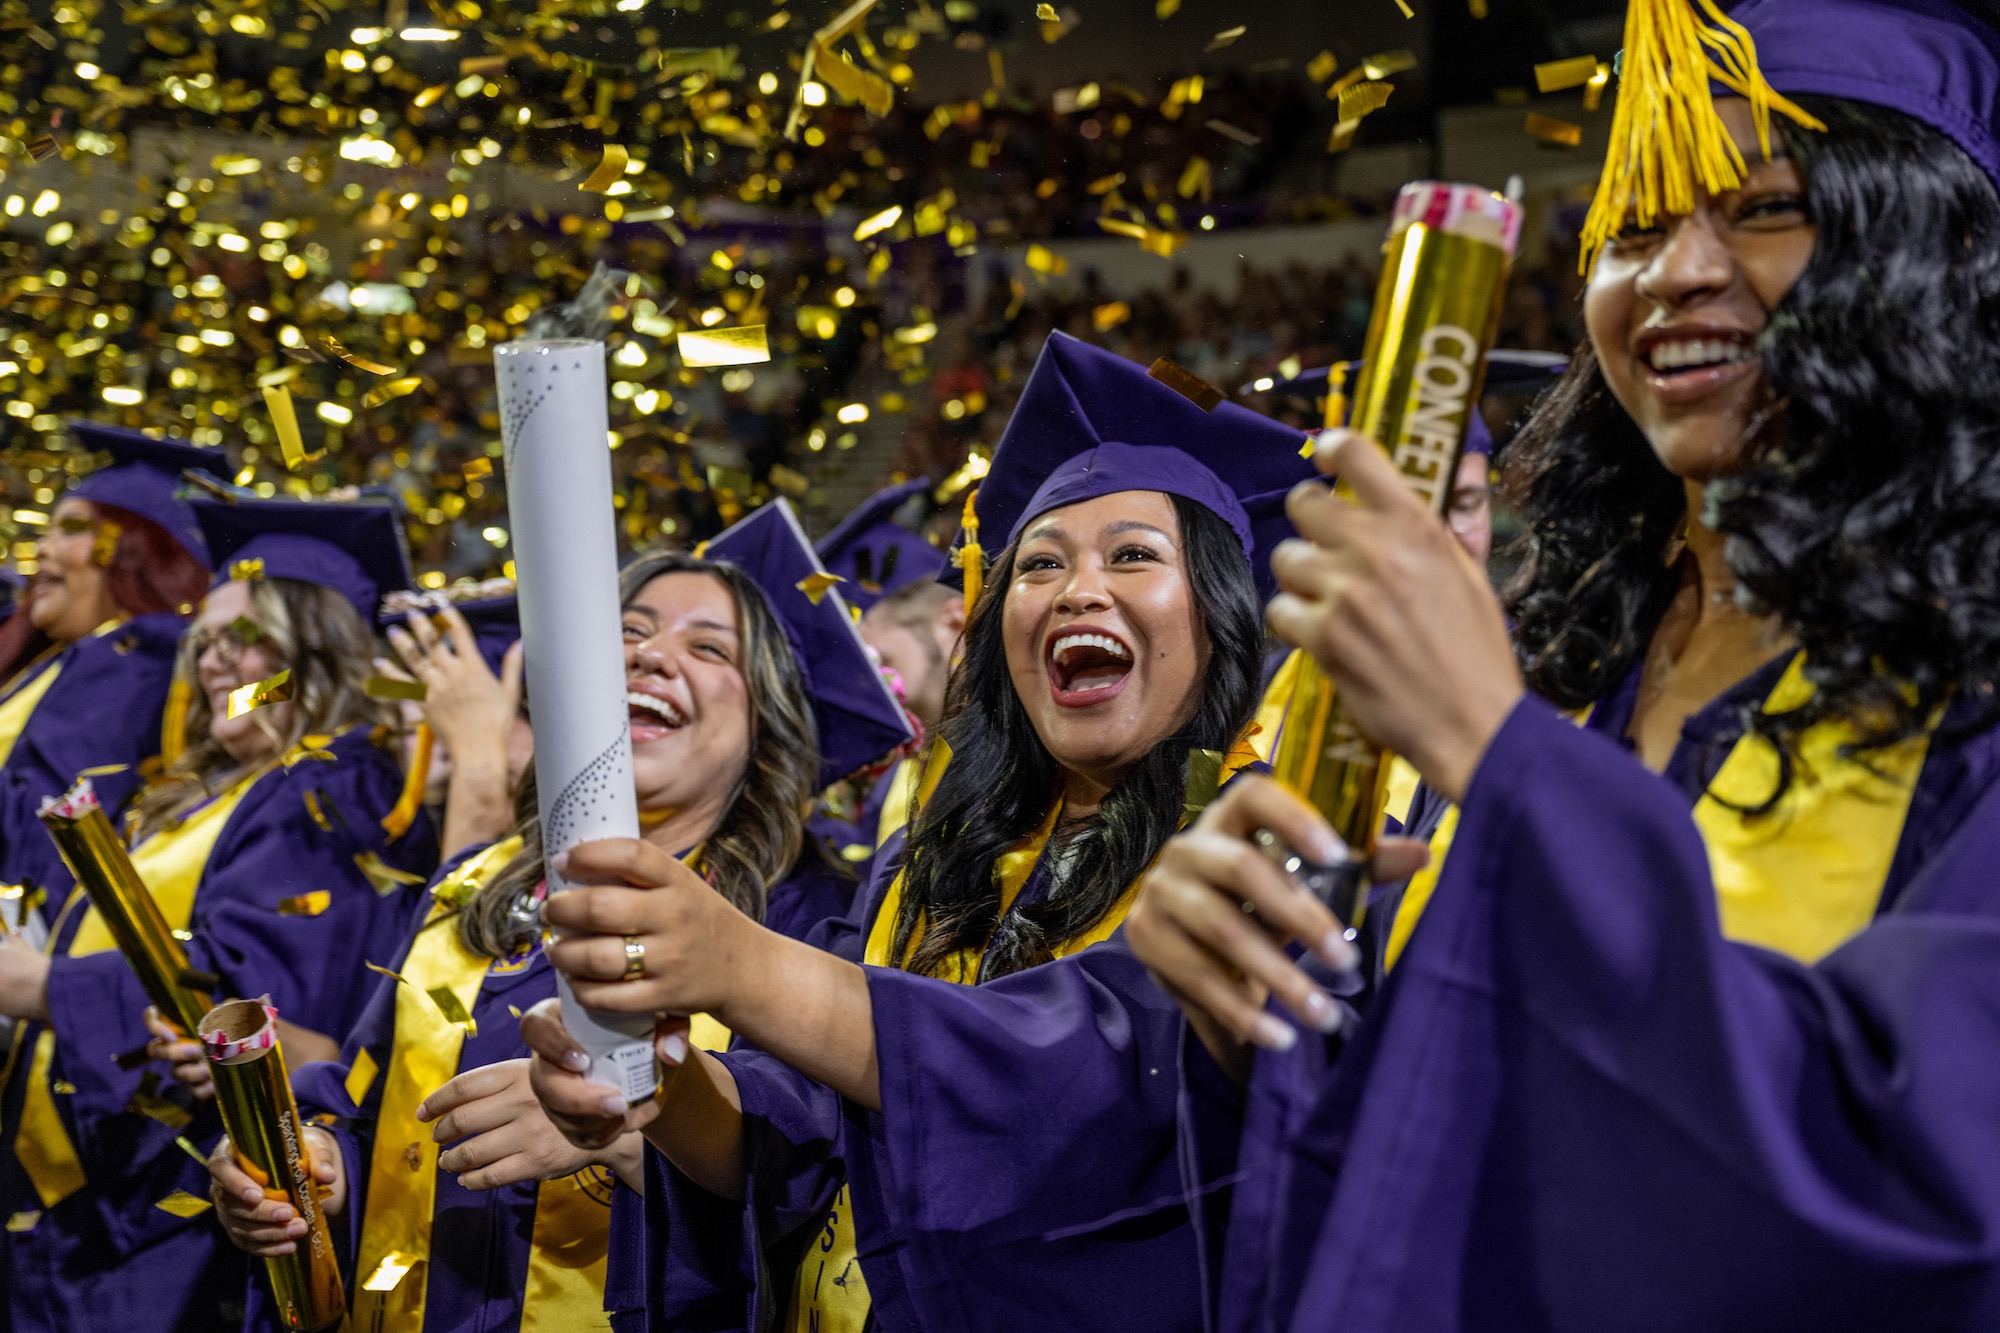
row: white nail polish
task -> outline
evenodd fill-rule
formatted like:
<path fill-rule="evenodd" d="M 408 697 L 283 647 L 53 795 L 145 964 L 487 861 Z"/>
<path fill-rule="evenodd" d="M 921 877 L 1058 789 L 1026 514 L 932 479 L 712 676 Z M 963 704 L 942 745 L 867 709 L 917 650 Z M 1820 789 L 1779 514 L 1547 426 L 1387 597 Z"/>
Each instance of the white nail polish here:
<path fill-rule="evenodd" d="M 1344 1018 L 1339 1007 L 1323 992 L 1315 990 L 1306 995 L 1304 1006 L 1308 1018 L 1321 1033 L 1328 1034 L 1336 1032 L 1343 1026 Z"/>
<path fill-rule="evenodd" d="M 684 1034 L 674 1033 L 660 1039 L 658 1045 L 659 1055 L 663 1062 L 672 1066 L 680 1066 L 686 1059 L 689 1052 L 688 1042 Z"/>
<path fill-rule="evenodd" d="M 629 1110 L 629 1106 L 623 1098 L 613 1095 L 604 1098 L 600 1105 L 600 1112 L 607 1116 L 622 1116 Z"/>
<path fill-rule="evenodd" d="M 1277 1051 L 1288 1051 L 1296 1045 L 1298 1037 L 1296 1029 L 1273 1015 L 1266 1014 L 1259 1017 L 1253 1029 L 1253 1039 L 1259 1044 Z"/>
<path fill-rule="evenodd" d="M 1345 932 L 1337 928 L 1325 936 L 1315 950 L 1319 957 L 1330 966 L 1342 973 L 1352 972 L 1358 967 L 1359 959 L 1358 951 L 1345 937 Z"/>

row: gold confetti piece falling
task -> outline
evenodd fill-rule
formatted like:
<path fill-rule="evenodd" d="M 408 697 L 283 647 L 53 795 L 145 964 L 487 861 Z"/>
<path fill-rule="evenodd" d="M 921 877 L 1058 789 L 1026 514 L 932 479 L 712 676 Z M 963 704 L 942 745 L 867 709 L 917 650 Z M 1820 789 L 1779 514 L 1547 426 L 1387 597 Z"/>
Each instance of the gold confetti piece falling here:
<path fill-rule="evenodd" d="M 437 84 L 421 90 L 412 100 L 412 105 L 419 109 L 427 108 L 436 103 L 449 88 L 449 84 Z"/>
<path fill-rule="evenodd" d="M 311 918 L 319 916 L 328 910 L 331 904 L 331 893 L 326 890 L 317 890 L 281 900 L 276 907 L 279 915 Z"/>
<path fill-rule="evenodd" d="M 1205 122 L 1207 128 L 1242 145 L 1253 147 L 1261 143 L 1261 137 L 1219 118 L 1211 118 Z"/>
<path fill-rule="evenodd" d="M 1205 412 L 1211 412 L 1226 399 L 1223 391 L 1201 379 L 1169 359 L 1162 357 L 1156 360 L 1148 370 L 1148 375 L 1192 401 Z"/>
<path fill-rule="evenodd" d="M 38 1225 L 42 1215 L 42 1210 L 25 1210 L 9 1215 L 5 1228 L 8 1233 L 17 1234 L 33 1231 Z"/>
<path fill-rule="evenodd" d="M 183 1190 L 176 1190 L 155 1203 L 155 1208 L 180 1218 L 193 1218 L 209 1210 L 212 1206 L 210 1201 L 198 1197 Z"/>
<path fill-rule="evenodd" d="M 894 226 L 901 219 L 904 210 L 901 205 L 894 205 L 863 220 L 854 230 L 853 237 L 855 241 L 864 241 Z"/>
<path fill-rule="evenodd" d="M 462 478 L 467 482 L 482 480 L 492 475 L 493 467 L 490 458 L 474 458 L 465 463 L 461 471 Z"/>
<path fill-rule="evenodd" d="M 1165 21 L 1180 10 L 1181 0 L 1156 0 L 1155 10 L 1157 21 Z"/>
<path fill-rule="evenodd" d="M 382 700 L 424 702 L 427 698 L 427 686 L 421 682 L 380 675 L 370 675 L 364 682 L 364 694 L 368 697 Z"/>
<path fill-rule="evenodd" d="M 353 859 L 357 867 L 381 896 L 386 896 L 404 887 L 419 885 L 424 882 L 424 878 L 390 866 L 375 852 L 370 851 L 356 855 Z"/>
<path fill-rule="evenodd" d="M 436 1005 L 447 1021 L 473 1036 L 477 1036 L 477 1024 L 458 996 L 448 987 L 440 985 L 430 988 L 426 993 Z"/>
<path fill-rule="evenodd" d="M 330 353 L 344 362 L 368 373 L 380 376 L 386 376 L 395 374 L 395 368 L 361 356 L 350 351 L 337 339 L 331 335 L 322 335 L 320 339 L 321 345 Z"/>
<path fill-rule="evenodd" d="M 809 575 L 797 583 L 796 587 L 807 596 L 810 603 L 816 606 L 820 604 L 828 591 L 845 580 L 840 576 L 821 571 Z"/>
<path fill-rule="evenodd" d="M 1199 155 L 1191 158 L 1184 168 L 1177 182 L 1176 191 L 1183 198 L 1192 198 L 1199 193 L 1205 201 L 1212 195 L 1212 168 L 1207 159 Z"/>
<path fill-rule="evenodd" d="M 287 469 L 295 469 L 307 461 L 307 453 L 304 446 L 291 393 L 288 387 L 281 385 L 263 387 L 261 391 L 279 442 L 283 460 Z"/>
<path fill-rule="evenodd" d="M 29 142 L 27 150 L 31 159 L 38 163 L 59 155 L 61 146 L 52 135 L 43 135 Z"/>
<path fill-rule="evenodd" d="M 509 58 L 504 55 L 492 55 L 462 58 L 459 64 L 459 77 L 464 79 L 476 76 L 482 78 L 492 78 L 505 73 Z"/>
<path fill-rule="evenodd" d="M 585 192 L 602 193 L 623 177 L 630 159 L 628 151 L 621 143 L 606 143 L 599 163 L 577 188 Z"/>
<path fill-rule="evenodd" d="M 824 43 L 816 47 L 814 69 L 819 78 L 838 95 L 849 102 L 859 103 L 874 116 L 884 116 L 893 108 L 895 87 L 880 75 L 856 66 L 845 53 L 835 51 Z"/>
<path fill-rule="evenodd" d="M 1037 5 L 1035 15 L 1037 19 L 1046 22 L 1060 22 L 1060 16 L 1051 4 L 1042 3 Z"/>
<path fill-rule="evenodd" d="M 1525 128 L 1528 133 L 1545 142 L 1567 148 L 1579 147 L 1582 140 L 1582 127 L 1573 123 L 1531 112 L 1526 117 Z"/>
<path fill-rule="evenodd" d="M 1406 0 L 1394 0 L 1405 19 L 1414 19 L 1415 13 L 1413 9 Z"/>
<path fill-rule="evenodd" d="M 1330 154 L 1344 151 L 1351 146 L 1361 121 L 1338 121 L 1330 134 L 1327 150 Z"/>
<path fill-rule="evenodd" d="M 1594 54 L 1538 64 L 1534 69 L 1538 90 L 1545 94 L 1555 93 L 1586 84 L 1595 76 L 1599 63 Z"/>
<path fill-rule="evenodd" d="M 1031 244 L 1025 253 L 1024 262 L 1029 271 L 1046 276 L 1060 276 L 1068 272 L 1068 260 L 1042 244 Z"/>
<path fill-rule="evenodd" d="M 1587 112 L 1596 112 L 1599 108 L 1604 93 L 1612 76 L 1612 68 L 1608 63 L 1600 62 L 1592 76 L 1585 86 L 1584 105 Z"/>
<path fill-rule="evenodd" d="M 1126 322 L 1130 317 L 1131 311 L 1128 302 L 1117 301 L 1095 307 L 1092 312 L 1092 323 L 1095 330 L 1101 334 Z"/>
<path fill-rule="evenodd" d="M 399 378 L 377 387 L 364 396 L 362 404 L 364 408 L 373 408 L 410 394 L 420 387 L 423 381 L 421 376 L 409 376 Z"/>
<path fill-rule="evenodd" d="M 1204 49 L 1204 53 L 1212 53 L 1227 48 L 1247 33 L 1247 25 L 1239 25 L 1216 33 Z"/>
<path fill-rule="evenodd" d="M 1378 80 L 1415 68 L 1418 62 L 1414 53 L 1407 49 L 1400 49 L 1369 56 L 1363 61 L 1361 69 L 1367 79 Z"/>
<path fill-rule="evenodd" d="M 736 328 L 680 331 L 676 337 L 683 364 L 690 368 L 745 365 L 764 363 L 770 360 L 766 325 L 759 324 Z"/>
<path fill-rule="evenodd" d="M 267 680 L 249 684 L 231 691 L 228 697 L 226 716 L 232 720 L 265 705 L 289 701 L 293 696 L 291 672 L 288 667 Z"/>
<path fill-rule="evenodd" d="M 1356 122 L 1385 105 L 1393 92 L 1393 85 L 1378 81 L 1361 83 L 1344 91 L 1338 99 L 1340 122 Z"/>
<path fill-rule="evenodd" d="M 196 1162 L 206 1167 L 207 1158 L 185 1136 L 175 1135 L 174 1144 Z"/>
<path fill-rule="evenodd" d="M 1337 57 L 1329 50 L 1322 50 L 1306 67 L 1307 76 L 1315 83 L 1323 82 L 1332 77 L 1338 69 L 1339 63 Z"/>

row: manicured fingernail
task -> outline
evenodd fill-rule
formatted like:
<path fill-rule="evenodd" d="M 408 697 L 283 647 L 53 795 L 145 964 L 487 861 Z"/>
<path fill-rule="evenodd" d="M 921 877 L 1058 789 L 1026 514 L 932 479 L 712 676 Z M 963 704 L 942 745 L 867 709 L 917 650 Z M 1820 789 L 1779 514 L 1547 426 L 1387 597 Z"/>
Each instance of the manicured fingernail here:
<path fill-rule="evenodd" d="M 1295 1028 L 1272 1015 L 1266 1014 L 1259 1017 L 1253 1027 L 1252 1038 L 1256 1044 L 1278 1051 L 1288 1051 L 1296 1045 L 1298 1035 Z"/>
<path fill-rule="evenodd" d="M 1359 965 L 1359 952 L 1352 943 L 1345 938 L 1345 932 L 1337 927 L 1323 938 L 1314 951 L 1323 961 L 1343 974 L 1353 972 Z"/>
<path fill-rule="evenodd" d="M 621 1097 L 614 1095 L 604 1097 L 600 1104 L 600 1112 L 607 1116 L 623 1116 L 629 1109 L 628 1103 Z"/>
<path fill-rule="evenodd" d="M 563 1065 L 573 1072 L 584 1073 L 588 1071 L 590 1063 L 589 1058 L 585 1053 L 579 1050 L 572 1049 L 565 1052 L 562 1058 Z"/>
<path fill-rule="evenodd" d="M 688 1043 L 685 1036 L 679 1033 L 672 1033 L 660 1039 L 656 1044 L 660 1059 L 666 1064 L 677 1067 L 684 1062 L 688 1054 Z"/>
<path fill-rule="evenodd" d="M 549 863 L 552 869 L 559 875 L 566 875 L 568 867 L 570 856 L 568 851 L 561 851 L 551 858 Z"/>
<path fill-rule="evenodd" d="M 296 1219 L 287 1225 L 287 1234 L 295 1239 L 305 1236 L 307 1228 L 303 1220 Z"/>
<path fill-rule="evenodd" d="M 1345 1020 L 1340 1009 L 1324 992 L 1313 990 L 1307 994 L 1303 1002 L 1303 1007 L 1308 1018 L 1321 1033 L 1331 1034 L 1339 1030 Z"/>
<path fill-rule="evenodd" d="M 415 1118 L 422 1122 L 428 1122 L 430 1118 L 427 1102 L 420 1104 L 414 1112 Z"/>
<path fill-rule="evenodd" d="M 1334 865 L 1345 861 L 1348 856 L 1348 850 L 1345 843 L 1329 829 L 1315 829 L 1312 841 L 1314 845 L 1310 852 L 1321 865 Z"/>
<path fill-rule="evenodd" d="M 254 1187 L 246 1187 L 242 1192 L 242 1198 L 246 1203 L 255 1204 L 261 1200 L 261 1191 Z"/>

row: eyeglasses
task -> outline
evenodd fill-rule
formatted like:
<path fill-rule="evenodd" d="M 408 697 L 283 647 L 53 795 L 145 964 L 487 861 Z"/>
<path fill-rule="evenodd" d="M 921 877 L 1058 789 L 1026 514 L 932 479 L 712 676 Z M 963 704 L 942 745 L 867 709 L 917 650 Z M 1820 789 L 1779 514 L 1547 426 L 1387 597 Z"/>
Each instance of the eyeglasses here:
<path fill-rule="evenodd" d="M 205 626 L 197 626 L 187 632 L 186 641 L 193 660 L 198 663 L 212 648 L 216 653 L 222 666 L 233 666 L 240 661 L 246 649 L 266 637 L 262 628 L 245 616 L 240 616 L 229 624 L 218 629 Z"/>

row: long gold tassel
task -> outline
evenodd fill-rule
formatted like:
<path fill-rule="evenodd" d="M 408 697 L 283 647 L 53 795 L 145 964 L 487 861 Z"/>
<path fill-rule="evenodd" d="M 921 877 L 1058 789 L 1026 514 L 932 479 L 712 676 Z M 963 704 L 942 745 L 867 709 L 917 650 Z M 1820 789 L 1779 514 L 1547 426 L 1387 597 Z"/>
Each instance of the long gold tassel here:
<path fill-rule="evenodd" d="M 1712 81 L 1750 100 L 1761 152 L 1770 158 L 1770 115 L 1775 109 L 1805 129 L 1824 131 L 1825 125 L 1771 88 L 1758 66 L 1754 38 L 1711 0 L 1677 0 L 1630 0 L 1622 68 L 1605 169 L 1582 235 L 1582 267 L 1586 273 L 1602 247 L 1624 227 L 1629 212 L 1644 227 L 1661 215 L 1692 212 L 1696 179 L 1711 194 L 1737 188 L 1742 184 L 1745 162 L 1714 106 Z"/>
<path fill-rule="evenodd" d="M 160 756 L 163 770 L 172 766 L 185 751 L 187 721 L 194 695 L 192 682 L 177 675 L 171 682 L 164 709 L 160 742 Z"/>
<path fill-rule="evenodd" d="M 421 806 L 427 789 L 429 772 L 435 744 L 435 734 L 427 723 L 419 723 L 414 733 L 415 745 L 403 788 L 395 805 L 379 822 L 390 840 L 398 839 L 409 830 Z"/>
<path fill-rule="evenodd" d="M 964 604 L 967 615 L 970 615 L 983 590 L 983 551 L 979 541 L 979 522 L 975 507 L 979 488 L 975 488 L 967 494 L 962 515 L 962 527 L 965 534 L 965 540 L 959 551 L 959 560 L 964 582 Z"/>

